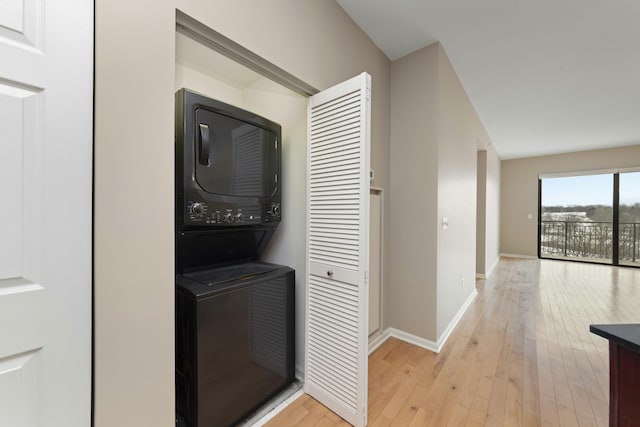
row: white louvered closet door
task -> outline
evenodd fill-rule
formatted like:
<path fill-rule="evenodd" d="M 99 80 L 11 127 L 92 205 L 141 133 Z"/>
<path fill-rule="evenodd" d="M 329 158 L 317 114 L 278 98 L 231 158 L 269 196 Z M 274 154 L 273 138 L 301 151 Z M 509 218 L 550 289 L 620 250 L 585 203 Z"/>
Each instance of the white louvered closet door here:
<path fill-rule="evenodd" d="M 358 427 L 366 425 L 367 407 L 367 354 L 369 231 L 370 109 L 370 76 L 365 73 L 311 97 L 309 104 L 308 192 L 308 217 L 306 325 L 306 366 L 305 391 L 350 423 Z"/>

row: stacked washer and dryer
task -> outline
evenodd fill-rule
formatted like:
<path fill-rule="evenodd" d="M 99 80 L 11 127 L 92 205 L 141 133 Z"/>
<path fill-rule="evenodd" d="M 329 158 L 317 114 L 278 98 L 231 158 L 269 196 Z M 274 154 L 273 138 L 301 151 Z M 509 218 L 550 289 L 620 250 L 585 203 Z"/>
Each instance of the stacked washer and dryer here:
<path fill-rule="evenodd" d="M 261 256 L 281 220 L 281 126 L 267 119 L 185 89 L 176 92 L 176 205 L 176 421 L 178 427 L 205 427 L 230 426 L 244 419 L 294 380 L 294 271 L 290 268 L 260 261 Z"/>

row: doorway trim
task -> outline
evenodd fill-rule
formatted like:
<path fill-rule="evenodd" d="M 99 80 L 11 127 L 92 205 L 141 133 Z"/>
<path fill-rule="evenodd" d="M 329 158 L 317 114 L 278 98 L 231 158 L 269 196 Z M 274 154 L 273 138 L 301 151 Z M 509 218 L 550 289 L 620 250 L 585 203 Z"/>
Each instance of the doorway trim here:
<path fill-rule="evenodd" d="M 369 336 L 370 354 L 371 352 L 372 344 L 376 343 L 385 332 L 384 323 L 384 261 L 384 220 L 385 208 L 384 189 L 379 187 L 370 186 L 370 193 L 380 195 L 380 228 L 379 233 L 380 237 L 379 260 L 379 280 L 380 296 L 379 311 L 379 329 Z"/>
<path fill-rule="evenodd" d="M 295 92 L 304 96 L 311 96 L 317 94 L 319 90 L 258 55 L 181 11 L 176 8 L 176 32 L 183 34 L 219 53 L 278 83 Z"/>

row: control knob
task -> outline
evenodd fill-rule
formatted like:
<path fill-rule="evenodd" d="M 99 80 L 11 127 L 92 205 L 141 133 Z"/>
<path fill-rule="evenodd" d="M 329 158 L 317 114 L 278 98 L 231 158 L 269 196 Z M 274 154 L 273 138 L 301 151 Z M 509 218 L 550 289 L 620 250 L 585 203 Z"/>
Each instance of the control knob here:
<path fill-rule="evenodd" d="M 237 222 L 241 222 L 243 217 L 242 213 L 237 213 L 235 217 L 235 221 Z"/>
<path fill-rule="evenodd" d="M 198 216 L 203 214 L 204 210 L 204 208 L 202 204 L 198 203 L 193 203 L 191 206 L 191 213 Z"/>
<path fill-rule="evenodd" d="M 232 218 L 232 215 L 230 213 L 226 213 L 223 218 L 225 223 L 230 223 Z"/>
<path fill-rule="evenodd" d="M 280 215 L 280 205 L 278 204 L 272 204 L 269 212 L 272 216 L 277 217 Z"/>

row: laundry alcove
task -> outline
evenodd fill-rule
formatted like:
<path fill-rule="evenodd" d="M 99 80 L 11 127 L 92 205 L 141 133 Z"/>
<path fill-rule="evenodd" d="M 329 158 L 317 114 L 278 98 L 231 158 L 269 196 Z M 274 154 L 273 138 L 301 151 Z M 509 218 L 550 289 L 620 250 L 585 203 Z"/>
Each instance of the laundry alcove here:
<path fill-rule="evenodd" d="M 178 11 L 176 37 L 175 90 L 184 87 L 268 118 L 282 125 L 282 191 L 283 219 L 263 257 L 264 261 L 291 266 L 296 272 L 296 376 L 305 382 L 305 389 L 354 425 L 366 425 L 367 321 L 368 299 L 366 283 L 368 270 L 369 154 L 369 134 L 366 109 L 356 111 L 351 108 L 351 116 L 341 117 L 340 112 L 349 110 L 352 99 L 340 100 L 345 95 L 357 98 L 365 107 L 370 101 L 370 85 L 366 75 L 360 76 L 355 88 L 348 87 L 345 93 L 337 92 L 330 98 L 314 97 L 321 110 L 320 121 L 328 126 L 323 132 L 314 167 L 313 153 L 308 152 L 309 131 L 308 127 L 309 99 L 317 90 Z M 354 297 L 344 310 L 353 310 L 352 332 L 332 336 L 326 332 L 333 329 L 340 317 L 323 316 L 344 302 L 331 298 L 342 293 L 341 284 L 353 281 Z M 328 250 L 320 267 L 307 259 L 307 243 L 311 232 L 316 234 L 323 234 L 312 249 L 312 259 L 319 249 Z M 308 188 L 308 169 L 327 173 L 314 188 Z M 337 203 L 314 217 L 313 212 L 319 212 L 317 203 L 309 208 L 307 195 L 313 193 L 318 204 L 327 206 L 332 200 Z M 320 370 L 327 375 L 320 381 L 312 381 L 314 371 L 303 371 L 309 360 L 315 360 L 316 374 Z M 307 311 L 308 283 L 321 284 L 313 292 L 319 296 Z M 344 369 L 351 370 L 355 382 L 343 383 Z M 345 256 L 354 261 L 342 271 L 339 259 Z M 335 115 L 335 124 L 326 124 L 327 111 Z M 343 210 L 348 199 L 357 206 L 349 212 Z M 343 148 L 344 135 L 355 145 Z M 308 213 L 317 221 L 308 229 Z M 307 280 L 307 275 L 315 273 L 320 279 Z M 317 339 L 307 346 L 308 333 Z M 342 400 L 351 400 L 351 405 L 345 410 Z M 343 347 L 349 347 L 352 357 L 348 357 Z M 327 271 L 336 272 L 334 277 L 326 277 Z M 352 181 L 342 179 L 351 172 Z M 333 396 L 334 403 L 327 402 L 327 396 Z M 325 311 L 319 318 L 313 316 L 320 311 Z M 359 136 L 352 137 L 354 127 Z M 344 245 L 350 239 L 354 246 Z"/>

